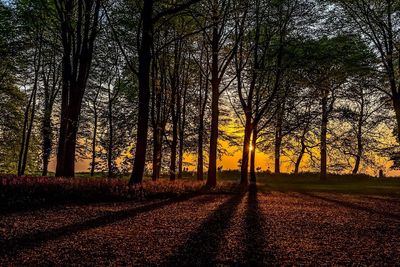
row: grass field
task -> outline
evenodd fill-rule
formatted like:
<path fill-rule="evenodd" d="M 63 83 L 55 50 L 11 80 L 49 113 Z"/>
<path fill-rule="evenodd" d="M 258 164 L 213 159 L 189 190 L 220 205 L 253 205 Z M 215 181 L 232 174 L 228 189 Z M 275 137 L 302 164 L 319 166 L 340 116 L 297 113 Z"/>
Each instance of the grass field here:
<path fill-rule="evenodd" d="M 349 194 L 392 196 L 400 196 L 400 178 L 398 177 L 378 178 L 365 175 L 329 175 L 326 181 L 321 181 L 318 174 L 310 173 L 306 173 L 297 175 L 283 174 L 278 175 L 265 173 L 259 173 L 257 176 L 257 181 L 259 184 L 259 188 L 264 191 L 295 192 L 325 192 Z M 229 181 L 239 181 L 240 173 L 235 171 L 227 171 L 220 174 L 220 180 Z"/>

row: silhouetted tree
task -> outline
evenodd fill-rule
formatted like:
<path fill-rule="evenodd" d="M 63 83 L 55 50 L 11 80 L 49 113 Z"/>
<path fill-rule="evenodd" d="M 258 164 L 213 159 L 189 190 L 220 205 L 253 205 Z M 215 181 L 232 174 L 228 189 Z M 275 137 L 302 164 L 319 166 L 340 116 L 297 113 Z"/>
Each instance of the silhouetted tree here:
<path fill-rule="evenodd" d="M 94 45 L 98 29 L 100 9 L 100 0 L 56 0 L 56 4 L 57 12 L 60 23 L 60 35 L 62 40 L 63 54 L 61 105 L 61 112 L 57 159 L 56 176 L 73 177 L 75 169 L 75 155 L 80 112 L 93 57 L 94 49 Z"/>

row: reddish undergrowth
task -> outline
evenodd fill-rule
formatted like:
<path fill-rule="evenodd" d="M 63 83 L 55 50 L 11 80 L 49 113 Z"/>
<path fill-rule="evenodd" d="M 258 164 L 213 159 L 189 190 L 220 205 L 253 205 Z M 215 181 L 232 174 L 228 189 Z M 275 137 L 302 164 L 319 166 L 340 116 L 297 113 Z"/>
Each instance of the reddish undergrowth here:
<path fill-rule="evenodd" d="M 126 180 L 121 179 L 87 178 L 71 178 L 39 177 L 27 176 L 23 177 L 11 176 L 0 176 L 0 212 L 5 212 L 22 210 L 45 206 L 72 203 L 76 204 L 81 203 L 110 202 L 118 202 L 135 200 L 140 201 L 150 199 L 160 199 L 171 198 L 187 194 L 204 193 L 227 193 L 239 190 L 235 183 L 227 182 L 220 183 L 217 187 L 211 190 L 206 188 L 203 182 L 183 180 L 179 180 L 172 182 L 166 180 L 162 180 L 155 182 L 146 180 L 142 184 L 132 187 L 128 187 Z"/>

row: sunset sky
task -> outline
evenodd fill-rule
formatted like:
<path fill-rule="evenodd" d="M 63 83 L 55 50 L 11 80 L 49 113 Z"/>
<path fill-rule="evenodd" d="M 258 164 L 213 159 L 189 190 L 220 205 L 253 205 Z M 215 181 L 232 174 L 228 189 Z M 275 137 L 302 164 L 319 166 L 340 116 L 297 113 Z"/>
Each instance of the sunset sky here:
<path fill-rule="evenodd" d="M 238 163 L 242 155 L 242 147 L 232 145 L 227 141 L 223 140 L 219 140 L 219 142 L 223 148 L 228 152 L 218 160 L 218 167 L 222 166 L 224 170 L 238 170 L 239 168 Z M 256 169 L 260 167 L 263 171 L 267 170 L 274 171 L 274 161 L 272 149 L 269 153 L 265 153 L 257 149 L 256 152 Z M 231 123 L 223 127 L 224 131 L 231 136 L 236 136 L 240 142 L 244 134 L 242 134 L 243 128 L 232 120 Z M 78 159 L 76 163 L 76 172 L 88 172 L 90 168 L 90 164 L 91 160 L 89 155 L 87 159 Z M 282 154 L 281 159 L 281 172 L 285 173 L 289 173 L 293 172 L 294 167 L 292 162 Z M 391 162 L 384 158 L 378 158 L 382 165 L 386 166 L 385 175 L 390 176 L 400 176 L 400 171 L 390 170 Z M 196 164 L 197 156 L 194 154 L 186 154 L 185 161 L 190 171 L 196 171 Z M 309 171 L 306 166 L 309 159 L 309 157 L 306 153 L 300 167 L 300 171 Z M 362 171 L 374 176 L 378 173 L 379 169 L 371 169 L 363 170 Z M 54 171 L 56 163 L 54 156 L 49 167 L 50 171 Z M 318 148 L 316 148 L 316 153 L 318 153 Z M 207 164 L 205 164 L 205 168 L 207 168 Z"/>

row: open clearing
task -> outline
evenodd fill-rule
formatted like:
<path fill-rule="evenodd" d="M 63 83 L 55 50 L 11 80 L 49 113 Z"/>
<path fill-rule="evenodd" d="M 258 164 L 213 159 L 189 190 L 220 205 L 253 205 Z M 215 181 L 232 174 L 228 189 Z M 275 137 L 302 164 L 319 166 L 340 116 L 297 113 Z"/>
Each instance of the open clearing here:
<path fill-rule="evenodd" d="M 400 198 L 392 196 L 342 194 L 329 192 L 290 192 L 266 191 L 260 185 L 257 193 L 257 187 L 251 187 L 248 192 L 240 194 L 205 194 L 142 202 L 102 203 L 83 205 L 64 205 L 56 207 L 8 213 L 0 217 L 0 265 L 105 265 L 210 266 L 309 265 L 383 265 L 396 265 L 400 259 Z"/>

